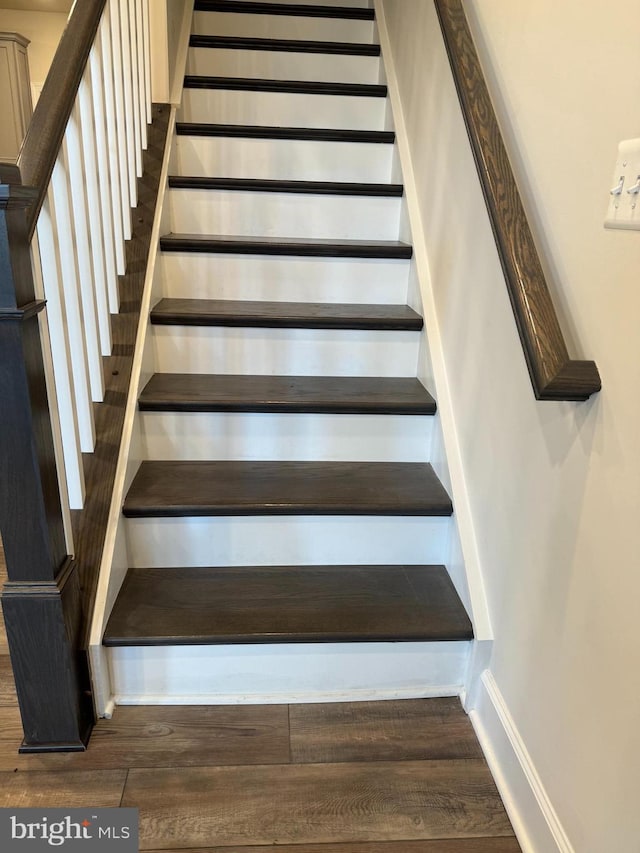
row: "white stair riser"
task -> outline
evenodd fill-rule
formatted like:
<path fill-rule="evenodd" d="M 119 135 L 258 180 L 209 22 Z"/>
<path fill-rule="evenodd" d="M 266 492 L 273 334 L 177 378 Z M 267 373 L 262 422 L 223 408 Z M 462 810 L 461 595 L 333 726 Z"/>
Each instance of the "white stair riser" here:
<path fill-rule="evenodd" d="M 445 564 L 447 560 L 452 519 L 448 517 L 328 516 L 240 516 L 236 517 L 134 518 L 125 520 L 130 566 L 145 568 L 216 566 L 303 565 L 430 564 Z"/>
<path fill-rule="evenodd" d="M 178 121 L 226 124 L 305 127 L 364 130 L 384 130 L 386 98 L 370 97 L 224 90 L 220 89 L 194 89 L 184 89 Z"/>
<path fill-rule="evenodd" d="M 192 32 L 197 34 L 228 35 L 245 37 L 291 39 L 334 41 L 372 43 L 374 35 L 374 25 L 372 21 L 313 17 L 269 15 L 195 11 L 193 18 Z"/>
<path fill-rule="evenodd" d="M 174 233 L 192 233 L 224 235 L 373 240 L 398 240 L 401 203 L 402 199 L 397 197 L 373 197 L 196 189 L 171 189 L 168 194 L 171 229 Z"/>
<path fill-rule="evenodd" d="M 347 415 L 304 413 L 210 413 L 140 412 L 144 458 L 157 460 L 288 460 L 425 462 L 429 460 L 432 419 L 427 416 L 385 415 Z"/>
<path fill-rule="evenodd" d="M 242 374 L 353 376 L 416 376 L 419 332 L 348 330 L 245 328 L 221 327 L 153 326 L 153 341 L 157 372 Z"/>
<path fill-rule="evenodd" d="M 160 270 L 163 296 L 179 298 L 244 299 L 248 300 L 406 304 L 409 260 L 311 258 L 167 252 L 160 255 Z"/>
<path fill-rule="evenodd" d="M 110 648 L 109 653 L 116 704 L 206 704 L 326 702 L 404 698 L 459 694 L 463 684 L 470 646 L 470 642 L 438 643 L 283 644 L 277 645 L 153 647 Z"/>
<path fill-rule="evenodd" d="M 175 145 L 173 174 L 189 176 L 208 176 L 286 180 L 338 181 L 390 183 L 393 149 L 393 145 L 373 143 L 352 143 L 321 141 L 255 139 L 247 138 L 177 136 Z"/>
<path fill-rule="evenodd" d="M 189 49 L 186 73 L 192 75 L 314 81 L 333 82 L 345 82 L 375 84 L 379 82 L 380 58 L 375 56 L 355 56 L 351 55 L 211 48 L 203 47 Z"/>

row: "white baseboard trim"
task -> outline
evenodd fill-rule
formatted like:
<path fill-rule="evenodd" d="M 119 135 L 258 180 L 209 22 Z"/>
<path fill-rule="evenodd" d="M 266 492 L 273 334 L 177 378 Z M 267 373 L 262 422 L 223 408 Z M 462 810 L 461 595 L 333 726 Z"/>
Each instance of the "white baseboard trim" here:
<path fill-rule="evenodd" d="M 118 695 L 114 697 L 114 705 L 195 705 L 286 704 L 334 703 L 363 701 L 372 702 L 460 696 L 460 685 L 451 684 L 420 690 L 412 689 L 388 689 L 376 690 L 368 689 L 328 692 L 315 692 L 265 693 L 250 695 L 240 693 L 218 694 L 201 694 L 174 696 L 155 694 L 138 694 Z"/>
<path fill-rule="evenodd" d="M 471 721 L 488 763 L 519 842 L 524 853 L 576 853 L 568 838 L 500 691 L 490 670 L 485 670 L 481 677 L 475 707 L 470 714 Z"/>

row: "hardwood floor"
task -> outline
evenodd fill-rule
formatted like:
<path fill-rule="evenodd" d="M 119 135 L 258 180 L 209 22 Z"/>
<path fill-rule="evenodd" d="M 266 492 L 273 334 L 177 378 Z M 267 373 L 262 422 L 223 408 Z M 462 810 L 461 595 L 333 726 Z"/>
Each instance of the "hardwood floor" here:
<path fill-rule="evenodd" d="M 520 849 L 472 729 L 457 698 L 315 705 L 119 707 L 111 720 L 99 720 L 86 753 L 20 755 L 21 727 L 3 629 L 0 644 L 0 807 L 137 807 L 140 811 L 140 849 L 157 853 L 266 853 L 276 846 L 285 853 L 517 853 Z M 5 579 L 4 558 L 0 547 L 0 581 Z"/>

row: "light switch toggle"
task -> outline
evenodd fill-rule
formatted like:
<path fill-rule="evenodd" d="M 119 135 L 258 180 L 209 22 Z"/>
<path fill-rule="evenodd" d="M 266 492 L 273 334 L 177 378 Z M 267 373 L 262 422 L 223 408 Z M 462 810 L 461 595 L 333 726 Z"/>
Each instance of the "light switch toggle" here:
<path fill-rule="evenodd" d="M 640 230 L 640 138 L 620 141 L 612 179 L 608 196 L 609 203 L 604 224 L 606 228 Z"/>
<path fill-rule="evenodd" d="M 622 193 L 625 179 L 624 176 L 620 176 L 618 184 L 610 190 L 610 195 L 614 196 L 618 196 Z"/>

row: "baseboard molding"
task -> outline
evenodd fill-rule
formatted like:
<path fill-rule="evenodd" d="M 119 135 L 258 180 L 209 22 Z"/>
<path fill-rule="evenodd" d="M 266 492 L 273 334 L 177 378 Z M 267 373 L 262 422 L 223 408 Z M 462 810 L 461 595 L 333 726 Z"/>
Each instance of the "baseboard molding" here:
<path fill-rule="evenodd" d="M 524 853 L 577 853 L 568 838 L 500 691 L 490 671 L 485 669 L 480 680 L 475 708 L 470 712 L 470 717 L 519 842 Z"/>
<path fill-rule="evenodd" d="M 355 690 L 335 692 L 298 692 L 270 694 L 266 693 L 249 696 L 243 693 L 182 695 L 177 697 L 157 694 L 138 694 L 118 695 L 114 697 L 114 705 L 182 705 L 299 704 L 354 702 L 359 701 L 374 702 L 413 699 L 451 697 L 460 695 L 460 685 L 444 685 L 436 688 L 397 690 Z"/>

